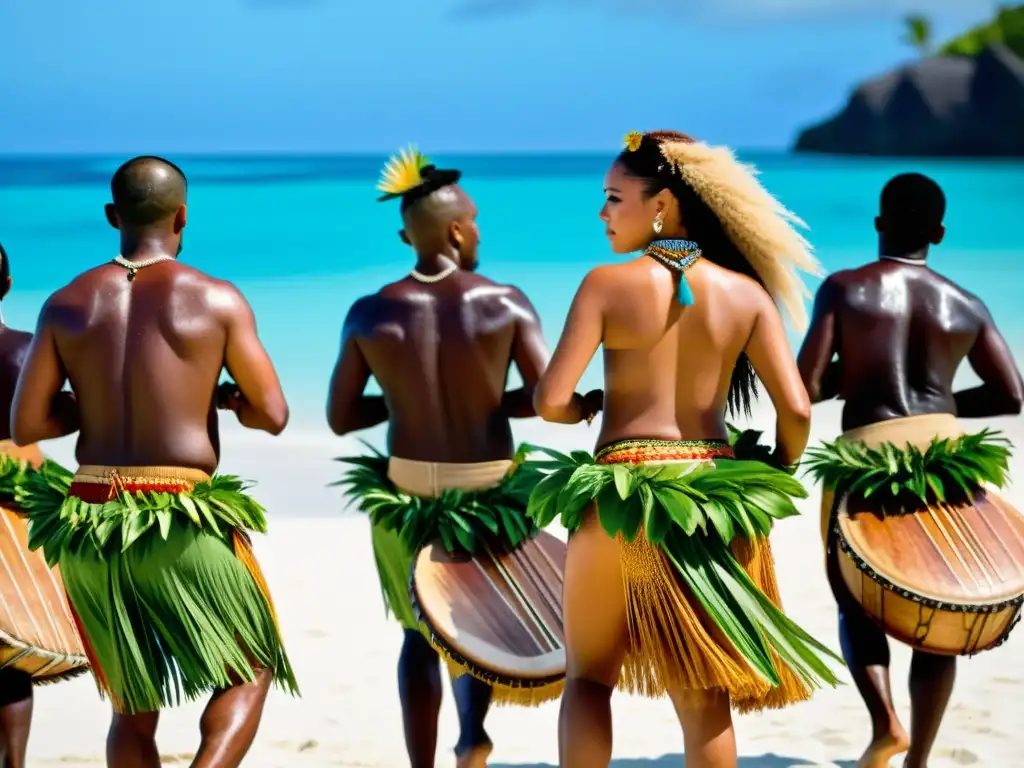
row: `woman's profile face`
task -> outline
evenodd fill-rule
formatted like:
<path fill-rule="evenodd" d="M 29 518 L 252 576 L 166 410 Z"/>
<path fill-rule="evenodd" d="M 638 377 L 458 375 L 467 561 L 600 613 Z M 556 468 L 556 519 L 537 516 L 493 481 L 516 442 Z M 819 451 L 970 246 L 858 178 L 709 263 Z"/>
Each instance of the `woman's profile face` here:
<path fill-rule="evenodd" d="M 627 174 L 619 163 L 614 163 L 606 175 L 604 183 L 605 202 L 600 212 L 600 219 L 606 223 L 605 233 L 609 240 L 613 252 L 619 254 L 630 253 L 644 249 L 656 237 L 653 227 L 655 218 L 658 213 L 656 199 L 645 197 L 645 181 Z"/>

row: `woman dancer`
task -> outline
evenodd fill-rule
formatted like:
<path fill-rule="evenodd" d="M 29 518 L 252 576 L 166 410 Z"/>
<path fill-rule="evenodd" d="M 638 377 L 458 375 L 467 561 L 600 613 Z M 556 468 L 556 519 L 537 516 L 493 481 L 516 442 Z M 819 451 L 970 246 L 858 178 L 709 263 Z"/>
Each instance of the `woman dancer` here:
<path fill-rule="evenodd" d="M 615 686 L 650 697 L 671 696 L 684 731 L 688 767 L 736 766 L 729 701 L 741 711 L 782 707 L 809 698 L 814 685 L 837 682 L 820 656 L 835 656 L 782 614 L 768 537 L 774 519 L 797 514 L 790 497 L 807 495 L 789 473 L 761 462 L 733 460 L 724 416 L 727 410 L 748 412 L 758 376 L 779 413 L 774 461 L 787 466 L 799 458 L 808 440 L 810 405 L 789 348 L 776 301 L 799 322 L 805 320 L 798 269 L 818 270 L 807 243 L 790 225 L 797 219 L 772 198 L 726 148 L 714 148 L 674 132 L 634 133 L 606 176 L 602 218 L 613 252 L 643 254 L 627 262 L 597 267 L 586 276 L 574 299 L 562 337 L 534 396 L 538 413 L 549 422 L 578 422 L 576 385 L 598 347 L 604 345 L 605 411 L 595 458 L 556 455 L 531 497 L 530 510 L 542 527 L 558 516 L 571 533 L 563 596 L 568 672 L 560 719 L 560 764 L 564 767 L 609 765 L 612 749 L 610 695 Z"/>

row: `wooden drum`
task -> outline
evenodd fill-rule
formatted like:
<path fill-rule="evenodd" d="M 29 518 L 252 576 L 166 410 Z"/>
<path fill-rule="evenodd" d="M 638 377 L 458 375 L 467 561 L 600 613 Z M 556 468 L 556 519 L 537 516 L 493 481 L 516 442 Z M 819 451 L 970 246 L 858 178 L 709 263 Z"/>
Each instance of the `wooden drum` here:
<path fill-rule="evenodd" d="M 547 688 L 564 680 L 566 668 L 562 614 L 562 592 L 567 544 L 543 531 L 510 553 L 489 552 L 472 555 L 447 552 L 438 541 L 421 549 L 413 564 L 410 592 L 413 605 L 435 644 L 460 667 L 501 689 Z"/>
<path fill-rule="evenodd" d="M 851 501 L 849 495 L 839 501 L 833 521 L 839 567 L 844 583 L 872 620 L 894 638 L 922 651 L 942 655 L 971 655 L 1003 644 L 1019 619 L 1024 595 L 1024 517 L 993 490 L 980 490 L 972 502 L 955 504 L 937 503 L 913 512 L 881 515 L 872 499 Z"/>
<path fill-rule="evenodd" d="M 0 668 L 14 668 L 30 675 L 35 683 L 54 682 L 86 672 L 89 664 L 67 602 L 64 588 L 58 569 L 47 567 L 42 551 L 31 552 L 28 548 L 27 522 L 17 512 L 0 506 Z"/>

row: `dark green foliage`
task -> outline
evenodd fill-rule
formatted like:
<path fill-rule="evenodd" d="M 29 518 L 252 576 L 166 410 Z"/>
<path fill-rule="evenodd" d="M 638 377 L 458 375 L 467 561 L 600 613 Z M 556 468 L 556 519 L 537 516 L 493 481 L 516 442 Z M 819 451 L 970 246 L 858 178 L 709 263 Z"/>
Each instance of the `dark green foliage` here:
<path fill-rule="evenodd" d="M 891 442 L 872 449 L 862 443 L 838 441 L 809 449 L 803 465 L 806 472 L 826 486 L 857 497 L 876 500 L 883 509 L 899 508 L 902 500 L 911 499 L 925 504 L 970 498 L 984 483 L 1000 487 L 1006 483 L 1011 444 L 997 432 L 985 429 L 978 433 L 957 438 L 935 438 L 924 452 L 909 443 L 903 450 Z"/>
<path fill-rule="evenodd" d="M 387 477 L 388 458 L 367 444 L 370 455 L 335 459 L 352 466 L 342 479 L 330 485 L 343 487 L 357 502 L 360 509 L 369 514 L 373 523 L 398 533 L 411 553 L 439 538 L 448 551 L 462 550 L 473 554 L 484 544 L 512 548 L 536 534 L 536 527 L 525 513 L 530 491 L 530 474 L 520 464 L 524 455 L 521 449 L 515 460 L 516 467 L 498 486 L 470 493 L 449 489 L 433 500 L 403 493 Z"/>
<path fill-rule="evenodd" d="M 47 461 L 37 470 L 23 466 L 19 472 L 13 469 L 9 458 L 3 456 L 0 460 L 0 494 L 8 494 L 29 520 L 29 545 L 32 551 L 42 547 L 48 563 L 56 564 L 64 547 L 77 548 L 86 540 L 91 541 L 101 552 L 112 546 L 116 551 L 124 551 L 148 531 L 157 530 L 162 538 L 167 538 L 174 516 L 181 514 L 197 526 L 222 535 L 233 529 L 266 532 L 265 509 L 245 492 L 248 486 L 236 476 L 215 475 L 207 482 L 196 483 L 191 492 L 175 493 L 146 491 L 130 492 L 115 490 L 114 497 L 106 503 L 91 503 L 67 495 L 73 474 L 53 461 Z"/>

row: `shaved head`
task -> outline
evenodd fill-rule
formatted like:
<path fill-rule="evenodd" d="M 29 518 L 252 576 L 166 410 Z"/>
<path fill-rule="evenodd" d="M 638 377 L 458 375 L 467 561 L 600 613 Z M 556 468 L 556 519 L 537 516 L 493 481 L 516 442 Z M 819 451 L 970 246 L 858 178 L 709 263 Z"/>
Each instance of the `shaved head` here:
<path fill-rule="evenodd" d="M 462 268 L 472 270 L 476 263 L 476 249 L 480 238 L 475 223 L 477 210 L 473 201 L 463 189 L 454 183 L 442 187 L 415 200 L 402 210 L 403 238 L 420 254 L 436 254 L 444 252 L 453 247 L 459 252 Z"/>
<path fill-rule="evenodd" d="M 184 173 L 173 163 L 155 156 L 141 156 L 128 161 L 115 172 L 111 182 L 113 205 L 121 224 L 130 227 L 146 227 L 172 218 L 186 201 L 187 183 Z"/>
<path fill-rule="evenodd" d="M 430 194 L 419 198 L 402 210 L 402 218 L 407 231 L 414 228 L 446 228 L 450 222 L 467 214 L 472 207 L 472 202 L 467 194 L 457 185 L 449 185 L 436 190 Z"/>

